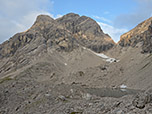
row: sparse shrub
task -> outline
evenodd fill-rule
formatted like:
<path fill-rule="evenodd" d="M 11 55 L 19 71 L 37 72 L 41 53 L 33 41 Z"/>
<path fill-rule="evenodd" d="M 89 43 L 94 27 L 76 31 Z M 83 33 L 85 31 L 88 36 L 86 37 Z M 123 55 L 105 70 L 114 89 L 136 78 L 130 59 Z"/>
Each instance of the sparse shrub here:
<path fill-rule="evenodd" d="M 83 71 L 79 71 L 79 75 L 82 76 L 84 76 L 84 72 Z"/>

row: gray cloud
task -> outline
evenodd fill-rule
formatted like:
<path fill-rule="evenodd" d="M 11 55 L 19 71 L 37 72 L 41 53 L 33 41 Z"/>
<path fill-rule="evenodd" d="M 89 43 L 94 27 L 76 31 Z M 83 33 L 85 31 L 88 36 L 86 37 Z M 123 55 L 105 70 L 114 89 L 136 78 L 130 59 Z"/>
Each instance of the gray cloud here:
<path fill-rule="evenodd" d="M 152 0 L 135 0 L 136 3 L 137 1 L 137 5 L 138 7 L 133 11 L 131 12 L 133 13 L 124 14 L 120 14 L 122 15 L 117 16 L 114 22 L 114 26 L 116 27 L 127 28 L 132 28 L 136 26 L 138 24 L 151 16 L 152 16 Z"/>
<path fill-rule="evenodd" d="M 0 43 L 8 39 L 13 35 L 18 32 L 20 32 L 24 31 L 30 27 L 34 22 L 37 16 L 37 15 L 42 14 L 47 14 L 53 17 L 54 16 L 47 12 L 50 12 L 52 10 L 53 4 L 54 3 L 49 0 L 1 0 L 0 7 Z"/>

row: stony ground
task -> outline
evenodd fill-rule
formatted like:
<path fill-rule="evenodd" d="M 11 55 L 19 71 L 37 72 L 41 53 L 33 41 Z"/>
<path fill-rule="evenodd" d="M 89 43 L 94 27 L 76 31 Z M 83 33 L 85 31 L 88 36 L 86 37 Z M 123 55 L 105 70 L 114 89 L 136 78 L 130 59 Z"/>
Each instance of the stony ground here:
<path fill-rule="evenodd" d="M 19 78 L 21 79 L 16 78 L 15 80 L 4 80 L 8 82 L 2 83 L 1 82 L 0 103 L 0 113 L 3 114 L 151 114 L 152 112 L 152 90 L 146 91 L 147 92 L 134 90 L 131 91 L 126 89 L 98 88 L 87 88 L 81 85 L 77 84 L 73 84 L 69 85 L 61 83 L 62 84 L 52 85 L 48 82 L 42 83 L 38 83 L 32 80 L 28 80 L 27 81 L 25 77 Z"/>

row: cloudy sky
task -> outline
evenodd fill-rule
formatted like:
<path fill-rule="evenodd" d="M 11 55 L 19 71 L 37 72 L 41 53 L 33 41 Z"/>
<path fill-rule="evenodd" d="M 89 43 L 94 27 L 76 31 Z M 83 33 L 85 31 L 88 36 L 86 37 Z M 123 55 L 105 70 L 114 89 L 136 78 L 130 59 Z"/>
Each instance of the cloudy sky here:
<path fill-rule="evenodd" d="M 73 12 L 81 15 L 85 15 L 90 17 L 96 20 L 106 34 L 107 32 L 116 42 L 120 39 L 120 35 L 126 32 L 131 29 L 144 20 L 152 16 L 152 0 L 0 0 L 0 43 L 8 39 L 14 35 L 16 33 L 24 31 L 30 27 L 34 22 L 38 14 L 45 14 L 49 15 L 54 18 L 57 18 L 67 13 Z"/>

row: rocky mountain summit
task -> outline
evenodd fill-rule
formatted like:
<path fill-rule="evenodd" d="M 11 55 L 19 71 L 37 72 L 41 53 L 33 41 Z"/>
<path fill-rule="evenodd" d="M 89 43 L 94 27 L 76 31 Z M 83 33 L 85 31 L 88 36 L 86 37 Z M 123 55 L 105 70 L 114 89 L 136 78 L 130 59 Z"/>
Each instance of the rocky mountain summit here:
<path fill-rule="evenodd" d="M 151 35 L 151 18 L 145 21 L 129 32 L 121 36 L 121 40 L 119 41 L 118 45 L 113 42 L 109 35 L 105 34 L 97 23 L 91 18 L 72 13 L 70 13 L 58 19 L 54 19 L 46 15 L 39 15 L 32 27 L 22 33 L 18 33 L 8 40 L 0 45 L 0 114 L 152 114 L 152 78 L 151 76 L 152 72 Z"/>
<path fill-rule="evenodd" d="M 97 52 L 101 52 L 106 51 L 114 46 L 115 44 L 109 35 L 103 33 L 103 32 L 98 24 L 92 19 L 88 17 L 84 16 L 80 16 L 77 14 L 71 13 L 55 20 L 52 18 L 46 15 L 39 15 L 36 20 L 33 26 L 25 32 L 19 33 L 15 35 L 7 41 L 0 45 L 0 56 L 1 58 L 10 56 L 14 55 L 17 51 L 17 50 L 22 48 L 28 44 L 29 45 L 34 43 L 38 46 L 42 45 L 47 48 L 47 47 L 51 48 L 54 47 L 58 50 L 70 51 L 79 46 L 77 45 L 81 45 L 83 46 L 91 49 Z"/>
<path fill-rule="evenodd" d="M 118 43 L 119 45 L 124 47 L 126 46 L 130 46 L 134 47 L 138 45 L 140 45 L 142 47 L 142 51 L 143 53 L 148 52 L 150 52 L 151 54 L 152 50 L 152 17 L 148 19 L 141 23 L 133 29 L 126 33 L 122 35 L 119 42 Z"/>

